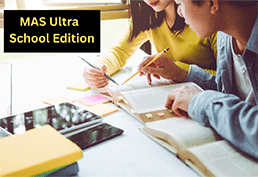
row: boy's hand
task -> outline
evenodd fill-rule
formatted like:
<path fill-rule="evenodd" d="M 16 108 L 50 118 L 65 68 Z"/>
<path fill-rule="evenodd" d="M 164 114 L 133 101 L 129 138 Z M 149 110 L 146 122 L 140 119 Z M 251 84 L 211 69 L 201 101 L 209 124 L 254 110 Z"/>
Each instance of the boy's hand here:
<path fill-rule="evenodd" d="M 198 87 L 194 86 L 183 86 L 183 87 L 176 89 L 169 93 L 165 106 L 168 109 L 172 109 L 177 115 L 182 116 L 188 116 L 188 106 L 191 100 L 197 93 L 202 92 Z"/>

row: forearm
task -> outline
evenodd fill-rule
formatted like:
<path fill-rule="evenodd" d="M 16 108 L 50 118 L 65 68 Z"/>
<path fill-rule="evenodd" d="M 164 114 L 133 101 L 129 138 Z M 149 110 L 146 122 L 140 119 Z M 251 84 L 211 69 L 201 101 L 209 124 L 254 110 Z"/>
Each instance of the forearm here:
<path fill-rule="evenodd" d="M 189 68 L 188 74 L 185 80 L 185 82 L 193 82 L 200 86 L 202 89 L 207 90 L 217 90 L 217 86 L 215 80 L 215 76 L 211 74 L 206 71 L 205 71 L 199 67 L 195 65 L 190 65 L 190 70 Z"/>
<path fill-rule="evenodd" d="M 106 65 L 107 69 L 107 73 L 111 75 L 118 71 L 119 69 L 125 65 L 127 61 L 131 56 L 133 53 L 124 52 L 123 49 L 116 46 L 113 46 L 104 54 L 99 57 L 95 63 L 96 64 L 102 64 Z"/>
<path fill-rule="evenodd" d="M 106 65 L 107 69 L 107 73 L 111 75 L 117 71 L 126 64 L 128 60 L 139 48 L 142 44 L 148 40 L 148 37 L 146 33 L 142 32 L 135 38 L 130 42 L 129 43 L 128 39 L 130 35 L 130 28 L 127 28 L 124 33 L 115 44 L 111 47 L 110 47 L 108 51 L 103 54 L 97 59 L 96 64 L 100 63 Z"/>
<path fill-rule="evenodd" d="M 210 90 L 199 93 L 192 98 L 188 107 L 188 113 L 190 117 L 205 126 L 209 126 L 213 128 L 224 138 L 230 142 L 241 150 L 251 155 L 256 158 L 258 158 L 258 138 L 258 107 L 248 102 L 242 100 L 236 96 L 231 94 L 226 94 L 219 92 Z"/>

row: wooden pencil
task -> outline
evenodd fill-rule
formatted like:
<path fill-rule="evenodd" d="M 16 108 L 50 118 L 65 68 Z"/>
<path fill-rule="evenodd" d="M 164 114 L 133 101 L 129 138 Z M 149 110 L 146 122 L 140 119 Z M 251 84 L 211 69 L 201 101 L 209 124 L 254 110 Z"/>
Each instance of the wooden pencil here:
<path fill-rule="evenodd" d="M 151 64 L 159 58 L 170 49 L 168 48 L 165 49 L 157 55 L 149 62 L 143 67 L 145 67 L 149 66 Z M 130 80 L 139 73 L 141 72 L 139 71 L 138 71 L 135 73 L 124 82 L 123 81 L 122 85 L 129 81 Z"/>

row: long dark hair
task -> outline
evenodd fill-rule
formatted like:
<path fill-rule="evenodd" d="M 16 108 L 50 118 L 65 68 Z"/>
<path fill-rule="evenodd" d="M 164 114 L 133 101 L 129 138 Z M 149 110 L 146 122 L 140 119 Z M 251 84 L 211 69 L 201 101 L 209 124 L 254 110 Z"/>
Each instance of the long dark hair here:
<path fill-rule="evenodd" d="M 149 30 L 150 28 L 152 29 L 161 25 L 165 16 L 165 14 L 163 11 L 159 12 L 155 12 L 151 7 L 141 0 L 130 0 L 130 12 L 132 20 L 132 25 L 130 35 L 128 41 L 131 42 L 133 38 L 138 36 L 137 35 L 142 31 Z M 176 35 L 180 34 L 183 30 L 186 24 L 185 25 L 184 19 L 180 17 L 177 13 L 177 4 L 175 4 L 175 9 L 176 17 L 175 22 L 172 28 L 169 30 Z"/>

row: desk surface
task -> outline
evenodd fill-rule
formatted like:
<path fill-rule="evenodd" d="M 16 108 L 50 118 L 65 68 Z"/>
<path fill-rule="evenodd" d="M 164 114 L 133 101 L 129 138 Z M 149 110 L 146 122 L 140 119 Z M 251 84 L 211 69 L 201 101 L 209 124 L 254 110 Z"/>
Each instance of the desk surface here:
<path fill-rule="evenodd" d="M 92 147 L 83 151 L 83 158 L 78 161 L 80 170 L 78 176 L 166 176 L 198 176 L 193 170 L 188 167 L 174 155 L 150 139 L 138 130 L 144 125 L 121 109 L 119 111 L 104 118 L 104 122 L 111 124 L 124 130 L 124 133 L 120 136 Z M 96 94 L 92 89 L 85 92 L 79 91 L 75 91 L 66 89 L 67 84 L 81 79 L 83 68 L 86 65 L 74 54 L 68 54 L 66 55 L 44 58 L 13 61 L 13 99 L 12 114 L 22 113 L 30 110 L 47 106 L 41 101 L 56 96 L 62 96 L 74 99 L 78 99 L 90 95 Z M 135 57 L 136 61 L 130 60 L 129 65 L 138 60 L 141 61 L 143 54 L 138 52 Z M 86 58 L 94 60 L 96 55 L 94 54 L 83 54 Z M 88 107 L 84 105 L 77 102 L 73 104 L 84 108 Z"/>

